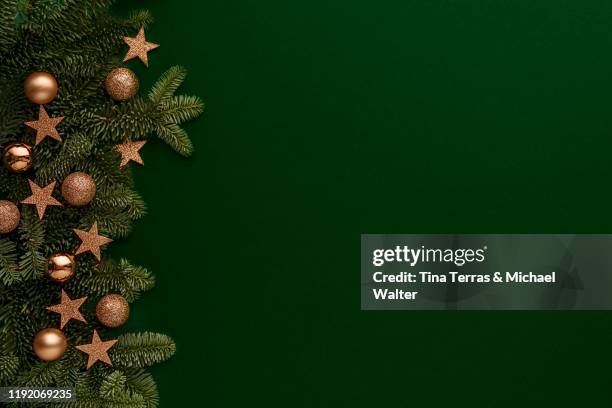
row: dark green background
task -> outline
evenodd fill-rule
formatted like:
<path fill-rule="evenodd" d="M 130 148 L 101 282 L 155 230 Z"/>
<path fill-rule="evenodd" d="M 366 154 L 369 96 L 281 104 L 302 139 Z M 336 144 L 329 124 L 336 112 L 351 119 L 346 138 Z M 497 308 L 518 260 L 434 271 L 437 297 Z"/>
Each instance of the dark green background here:
<path fill-rule="evenodd" d="M 138 186 L 151 210 L 129 238 L 112 251 L 151 268 L 158 277 L 157 287 L 134 306 L 129 329 L 147 329 L 169 333 L 179 343 L 176 357 L 155 369 L 164 407 L 468 406 L 493 407 L 512 404 L 549 406 L 575 402 L 581 407 L 611 404 L 612 318 L 604 312 L 360 312 L 359 257 L 360 233 L 478 232 L 483 233 L 612 232 L 612 162 L 612 5 L 611 1 L 409 0 L 266 0 L 150 1 L 125 2 L 117 11 L 148 6 L 157 20 L 146 34 L 162 47 L 150 54 L 149 71 L 133 60 L 145 88 L 170 65 L 183 64 L 190 73 L 183 91 L 201 96 L 209 105 L 203 118 L 187 127 L 198 150 L 190 160 L 181 159 L 157 141 L 142 149 L 146 167 L 135 169 Z"/>

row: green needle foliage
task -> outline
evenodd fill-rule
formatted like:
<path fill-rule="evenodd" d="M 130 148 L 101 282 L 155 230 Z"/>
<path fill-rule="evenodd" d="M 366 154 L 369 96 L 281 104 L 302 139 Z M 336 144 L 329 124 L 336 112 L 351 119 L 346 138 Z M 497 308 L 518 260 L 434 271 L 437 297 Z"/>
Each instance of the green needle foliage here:
<path fill-rule="evenodd" d="M 159 138 L 180 154 L 188 156 L 194 147 L 180 124 L 202 114 L 204 104 L 196 97 L 175 94 L 186 76 L 183 67 L 171 67 L 157 82 L 146 96 L 137 96 L 123 103 L 114 102 L 105 92 L 104 80 L 109 70 L 121 65 L 119 58 L 126 50 L 121 37 L 135 35 L 139 28 L 152 22 L 147 11 L 136 12 L 126 19 L 115 16 L 110 12 L 111 0 L 0 0 L 0 143 L 2 147 L 14 142 L 34 143 L 34 132 L 22 123 L 37 119 L 39 107 L 29 102 L 23 93 L 23 81 L 32 71 L 47 71 L 55 76 L 59 84 L 59 95 L 45 107 L 50 116 L 66 117 L 57 128 L 63 140 L 59 142 L 48 138 L 34 148 L 33 167 L 27 174 L 13 174 L 0 165 L 0 198 L 17 203 L 30 195 L 28 177 L 41 186 L 57 180 L 54 197 L 63 202 L 64 207 L 49 207 L 41 221 L 32 206 L 20 205 L 21 221 L 16 231 L 0 237 L 0 386 L 52 386 L 71 387 L 76 390 L 77 400 L 56 405 L 62 407 L 136 407 L 149 408 L 158 406 L 158 393 L 154 380 L 144 368 L 172 357 L 176 346 L 169 336 L 156 333 L 127 333 L 117 336 L 96 322 L 92 309 L 98 299 L 108 293 L 120 293 L 131 303 L 154 285 L 154 277 L 150 272 L 123 259 L 116 261 L 104 258 L 99 264 L 89 253 L 78 256 L 76 276 L 62 287 L 46 278 L 47 258 L 55 252 L 76 250 L 80 241 L 73 232 L 74 228 L 88 230 L 95 221 L 102 235 L 115 239 L 127 237 L 134 222 L 146 213 L 145 203 L 135 190 L 129 167 L 119 169 L 120 158 L 113 146 L 128 140 L 144 140 L 152 136 Z M 59 326 L 59 317 L 44 308 L 59 303 L 61 287 L 73 298 L 88 296 L 88 302 L 81 310 L 88 323 L 72 321 L 63 329 L 70 346 L 62 359 L 50 362 L 40 361 L 32 351 L 32 339 L 43 328 Z M 76 170 L 90 174 L 97 183 L 97 195 L 90 204 L 81 208 L 72 207 L 61 198 L 59 187 L 66 176 Z M 116 337 L 119 342 L 108 352 L 113 362 L 112 368 L 98 361 L 89 371 L 85 369 L 86 355 L 75 349 L 75 345 L 90 343 L 95 328 L 104 341 Z"/>

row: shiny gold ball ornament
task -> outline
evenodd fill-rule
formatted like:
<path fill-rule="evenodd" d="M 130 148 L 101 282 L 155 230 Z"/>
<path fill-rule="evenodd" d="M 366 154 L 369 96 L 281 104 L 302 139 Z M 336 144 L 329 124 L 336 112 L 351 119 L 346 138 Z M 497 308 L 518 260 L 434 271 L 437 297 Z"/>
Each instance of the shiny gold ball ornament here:
<path fill-rule="evenodd" d="M 0 234 L 7 234 L 15 230 L 19 224 L 20 220 L 20 212 L 17 206 L 13 202 L 6 200 L 0 200 Z"/>
<path fill-rule="evenodd" d="M 102 297 L 97 303 L 95 311 L 97 319 L 105 326 L 113 328 L 121 326 L 128 320 L 130 308 L 126 299 L 122 296 L 118 294 L 109 294 Z"/>
<path fill-rule="evenodd" d="M 111 97 L 113 99 L 117 101 L 124 101 L 130 99 L 137 93 L 139 86 L 139 80 L 133 71 L 127 68 L 116 68 L 110 71 L 106 78 L 105 85 L 106 91 Z"/>
<path fill-rule="evenodd" d="M 57 360 L 63 356 L 67 348 L 67 340 L 64 334 L 60 330 L 53 328 L 45 328 L 37 333 L 33 342 L 33 349 L 36 355 L 43 361 L 52 361 Z"/>
<path fill-rule="evenodd" d="M 74 276 L 76 264 L 74 256 L 72 254 L 65 252 L 59 252 L 51 255 L 48 259 L 48 268 L 47 273 L 50 279 L 59 283 L 64 283 Z"/>
<path fill-rule="evenodd" d="M 68 175 L 64 180 L 61 186 L 61 193 L 65 200 L 71 205 L 77 207 L 81 207 L 86 205 L 92 201 L 96 193 L 96 184 L 93 178 L 89 174 L 82 172 L 75 172 Z"/>
<path fill-rule="evenodd" d="M 32 146 L 24 143 L 13 143 L 5 146 L 3 153 L 3 163 L 8 170 L 13 173 L 23 173 L 30 169 L 32 165 Z"/>
<path fill-rule="evenodd" d="M 29 101 L 36 104 L 43 105 L 52 101 L 56 96 L 58 92 L 58 84 L 54 76 L 49 73 L 37 71 L 38 72 L 32 72 L 26 79 L 24 83 L 24 93 Z"/>

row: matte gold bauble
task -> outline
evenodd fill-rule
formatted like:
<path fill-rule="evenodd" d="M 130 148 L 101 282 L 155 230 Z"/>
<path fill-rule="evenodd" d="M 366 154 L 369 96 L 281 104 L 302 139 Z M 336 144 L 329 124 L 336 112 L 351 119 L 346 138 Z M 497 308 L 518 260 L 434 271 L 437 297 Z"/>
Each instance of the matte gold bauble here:
<path fill-rule="evenodd" d="M 33 103 L 41 105 L 49 103 L 56 97 L 58 90 L 58 84 L 54 76 L 46 72 L 32 72 L 26 79 L 24 83 L 24 92 L 28 100 Z"/>
<path fill-rule="evenodd" d="M 76 264 L 74 256 L 72 254 L 65 252 L 59 252 L 51 255 L 48 259 L 48 269 L 47 273 L 50 279 L 59 283 L 64 283 L 74 276 Z"/>
<path fill-rule="evenodd" d="M 129 99 L 136 95 L 139 87 L 139 81 L 134 72 L 127 68 L 115 68 L 109 72 L 106 78 L 105 85 L 106 91 L 111 97 L 113 99 L 117 101 L 124 101 Z"/>
<path fill-rule="evenodd" d="M 79 207 L 89 204 L 94 197 L 96 192 L 96 184 L 93 178 L 88 174 L 81 172 L 75 172 L 68 175 L 64 180 L 61 187 L 61 191 L 62 195 L 67 202 L 73 206 Z"/>
<path fill-rule="evenodd" d="M 11 232 L 16 229 L 19 224 L 20 220 L 20 212 L 17 206 L 13 202 L 6 200 L 0 200 L 0 234 L 7 234 Z"/>
<path fill-rule="evenodd" d="M 118 294 L 108 294 L 101 298 L 97 304 L 95 312 L 98 320 L 105 326 L 113 328 L 121 326 L 128 320 L 130 307 L 126 299 L 122 296 Z"/>
<path fill-rule="evenodd" d="M 8 170 L 13 173 L 23 173 L 30 169 L 32 165 L 32 146 L 24 143 L 13 143 L 5 146 L 3 153 L 3 163 Z"/>
<path fill-rule="evenodd" d="M 33 342 L 33 349 L 35 353 L 41 360 L 48 361 L 53 361 L 62 357 L 67 349 L 67 340 L 64 334 L 60 330 L 53 328 L 45 328 L 37 333 Z"/>

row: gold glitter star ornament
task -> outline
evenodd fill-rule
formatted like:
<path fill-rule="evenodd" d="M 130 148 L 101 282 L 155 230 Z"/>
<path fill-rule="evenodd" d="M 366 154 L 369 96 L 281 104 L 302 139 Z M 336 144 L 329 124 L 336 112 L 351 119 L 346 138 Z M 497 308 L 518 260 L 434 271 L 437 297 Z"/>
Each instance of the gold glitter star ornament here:
<path fill-rule="evenodd" d="M 76 229 L 73 230 L 76 234 L 82 241 L 80 245 L 75 254 L 78 255 L 86 252 L 90 252 L 99 262 L 101 260 L 101 256 L 100 247 L 109 243 L 113 241 L 105 236 L 98 235 L 97 221 L 92 226 L 89 231 L 85 231 Z"/>
<path fill-rule="evenodd" d="M 125 62 L 132 59 L 137 57 L 143 62 L 146 67 L 148 67 L 148 52 L 153 50 L 159 47 L 159 45 L 154 43 L 150 43 L 146 41 L 145 35 L 143 26 L 141 27 L 136 37 L 123 37 L 124 42 L 129 46 L 129 49 L 125 56 L 123 61 Z"/>
<path fill-rule="evenodd" d="M 121 159 L 120 168 L 124 167 L 131 161 L 135 162 L 139 164 L 144 165 L 144 163 L 140 155 L 139 150 L 145 145 L 146 141 L 126 141 L 125 143 L 121 144 L 115 146 L 115 149 L 121 154 Z"/>
<path fill-rule="evenodd" d="M 59 201 L 52 197 L 52 194 L 56 183 L 55 181 L 42 188 L 35 183 L 31 180 L 28 180 L 32 194 L 32 195 L 20 202 L 23 204 L 28 204 L 35 205 L 40 219 L 42 220 L 44 216 L 47 206 L 63 206 Z"/>
<path fill-rule="evenodd" d="M 77 349 L 87 354 L 88 354 L 87 369 L 91 368 L 97 361 L 101 361 L 109 365 L 112 365 L 112 362 L 108 354 L 108 350 L 116 344 L 117 340 L 102 341 L 99 335 L 95 329 L 93 333 L 92 343 L 83 345 L 76 346 Z"/>
<path fill-rule="evenodd" d="M 56 128 L 56 127 L 65 117 L 49 117 L 49 116 L 43 106 L 41 104 L 39 112 L 39 117 L 37 121 L 31 121 L 25 122 L 25 125 L 32 128 L 36 130 L 36 140 L 35 145 L 39 144 L 48 136 L 58 141 L 62 140 Z"/>
<path fill-rule="evenodd" d="M 66 324 L 72 319 L 87 323 L 85 319 L 80 312 L 79 309 L 88 297 L 84 297 L 72 300 L 66 293 L 62 288 L 61 295 L 61 303 L 47 307 L 46 309 L 53 312 L 57 313 L 61 315 L 60 325 L 60 329 L 63 329 Z"/>

